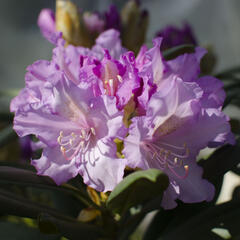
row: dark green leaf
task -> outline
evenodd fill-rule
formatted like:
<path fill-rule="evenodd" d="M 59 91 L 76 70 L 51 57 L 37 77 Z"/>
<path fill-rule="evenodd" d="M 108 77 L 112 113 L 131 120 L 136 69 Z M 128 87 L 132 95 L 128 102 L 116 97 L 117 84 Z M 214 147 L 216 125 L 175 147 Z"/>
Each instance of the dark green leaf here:
<path fill-rule="evenodd" d="M 130 235 L 133 233 L 144 218 L 146 215 L 148 213 L 161 207 L 162 195 L 160 195 L 157 197 L 152 199 L 143 205 L 143 206 L 140 212 L 132 216 L 128 214 L 126 218 L 125 215 L 122 220 L 121 218 L 121 225 L 120 227 L 121 231 L 120 231 L 118 240 L 128 240 Z"/>
<path fill-rule="evenodd" d="M 170 49 L 166 50 L 163 52 L 163 56 L 165 60 L 170 60 L 175 58 L 179 56 L 180 55 L 187 53 L 194 53 L 195 51 L 195 46 L 190 44 L 186 44 L 182 45 L 179 46 L 175 47 L 174 47 Z"/>
<path fill-rule="evenodd" d="M 218 149 L 206 160 L 202 160 L 198 163 L 204 168 L 204 172 L 203 177 L 207 179 L 212 182 L 213 182 L 220 176 L 222 176 L 228 171 L 235 167 L 240 161 L 240 141 L 238 138 L 236 145 L 232 146 L 233 145 L 226 145 Z"/>
<path fill-rule="evenodd" d="M 182 223 L 182 224 L 163 235 L 158 239 L 169 240 L 175 239 L 182 240 L 191 240 L 214 239 L 210 237 L 214 236 L 211 231 L 214 228 L 221 228 L 228 229 L 234 239 L 239 239 L 240 233 L 239 223 L 240 219 L 240 201 L 232 201 L 219 205 L 211 207 L 203 211 L 198 215 L 191 218 L 187 221 Z"/>
<path fill-rule="evenodd" d="M 144 236 L 144 240 L 158 239 L 157 238 L 157 237 L 164 233 L 167 233 L 172 231 L 178 226 L 185 222 L 190 218 L 198 214 L 213 205 L 213 203 L 202 202 L 200 203 L 194 203 L 190 204 L 188 203 L 184 203 L 178 200 L 178 204 L 176 208 L 168 210 L 161 209 L 157 214 L 152 220 Z M 157 236 L 154 239 L 153 236 Z"/>
<path fill-rule="evenodd" d="M 47 219 L 42 218 L 42 215 L 40 215 L 38 219 L 38 226 L 41 232 L 47 234 L 55 234 L 59 233 L 59 231 L 55 225 L 53 223 Z"/>
<path fill-rule="evenodd" d="M 60 240 L 60 237 L 58 236 L 51 236 L 43 234 L 37 229 L 35 228 L 31 228 L 23 224 L 18 223 L 4 222 L 0 222 L 1 239 L 4 240 L 49 240 Z"/>
<path fill-rule="evenodd" d="M 43 223 L 50 222 L 55 226 L 56 226 L 55 230 L 58 229 L 60 233 L 67 237 L 71 239 L 77 239 L 77 237 L 82 236 L 86 239 L 97 239 L 93 236 L 99 236 L 101 232 L 97 227 L 79 222 L 72 218 L 62 214 L 54 209 L 41 204 L 30 201 L 28 199 L 18 196 L 15 194 L 2 190 L 0 190 L 0 213 L 3 215 L 13 215 L 22 217 L 37 218 L 41 213 L 41 218 L 40 218 Z M 88 236 L 89 238 L 85 237 Z"/>
<path fill-rule="evenodd" d="M 42 214 L 39 219 L 41 225 L 41 222 L 47 223 L 51 223 L 52 227 L 54 226 L 54 228 L 58 230 L 62 235 L 72 240 L 86 239 L 91 240 L 99 239 L 102 235 L 104 233 L 102 233 L 100 228 L 93 225 L 91 225 L 83 223 L 76 221 L 68 221 L 63 219 L 57 218 L 47 214 Z"/>
<path fill-rule="evenodd" d="M 0 214 L 3 215 L 13 215 L 23 217 L 35 218 L 36 219 L 40 213 L 47 213 L 53 215 L 53 216 L 65 219 L 71 219 L 70 217 L 66 216 L 59 212 L 55 209 L 39 203 L 33 202 L 29 200 L 14 193 L 1 189 L 0 190 L 0 206 L 1 206 L 0 210 Z"/>
<path fill-rule="evenodd" d="M 161 196 L 165 190 L 168 186 L 169 182 L 168 177 L 164 173 L 159 170 L 155 169 L 151 169 L 144 171 L 138 171 L 133 173 L 129 175 L 120 182 L 112 192 L 109 197 L 107 201 L 107 207 L 116 212 L 121 213 L 126 212 L 130 207 L 139 205 L 144 203 L 158 196 Z"/>
<path fill-rule="evenodd" d="M 25 186 L 31 187 L 35 187 L 49 189 L 53 190 L 60 191 L 70 194 L 75 194 L 82 202 L 88 206 L 93 204 L 84 190 L 82 190 L 69 186 L 68 188 L 67 185 L 59 186 L 56 185 L 53 180 L 46 176 L 38 176 L 36 173 L 26 169 L 22 169 L 4 166 L 0 166 L 0 183 L 3 184 L 9 184 Z"/>
<path fill-rule="evenodd" d="M 151 222 L 144 235 L 144 236 L 143 240 L 156 240 L 160 235 L 167 227 L 169 223 L 173 218 L 174 216 L 173 211 L 168 211 L 161 209 L 153 218 L 151 221 Z"/>
<path fill-rule="evenodd" d="M 240 120 L 236 119 L 233 119 L 233 117 L 230 121 L 231 129 L 234 134 L 238 134 L 239 136 L 240 132 Z"/>
<path fill-rule="evenodd" d="M 232 199 L 238 201 L 240 201 L 240 185 L 236 187 L 235 188 L 232 194 Z"/>
<path fill-rule="evenodd" d="M 217 199 L 220 193 L 223 181 L 223 178 L 224 174 L 230 170 L 234 169 L 236 166 L 240 161 L 240 145 L 239 140 L 237 140 L 237 144 L 233 146 L 231 145 L 226 145 L 216 150 L 207 160 L 203 160 L 199 161 L 199 166 L 200 164 L 203 168 L 203 178 L 204 178 L 211 182 L 215 187 L 215 196 L 213 200 L 214 203 Z"/>

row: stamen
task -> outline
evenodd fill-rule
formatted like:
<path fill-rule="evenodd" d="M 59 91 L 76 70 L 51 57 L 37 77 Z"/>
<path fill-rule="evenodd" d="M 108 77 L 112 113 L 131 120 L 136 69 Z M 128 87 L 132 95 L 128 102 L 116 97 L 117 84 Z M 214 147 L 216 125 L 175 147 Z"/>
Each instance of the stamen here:
<path fill-rule="evenodd" d="M 120 83 L 124 82 L 123 81 L 122 77 L 119 75 L 117 75 L 117 78 Z"/>
<path fill-rule="evenodd" d="M 95 136 L 96 134 L 95 129 L 92 127 L 90 128 L 93 135 Z"/>
<path fill-rule="evenodd" d="M 168 169 L 176 176 L 181 179 L 183 179 L 187 178 L 189 172 L 189 168 L 188 165 L 186 165 L 184 166 L 185 174 L 182 176 L 181 176 L 175 172 L 177 171 L 174 170 L 174 168 L 171 168 L 169 165 Z"/>
<path fill-rule="evenodd" d="M 151 158 L 147 160 L 150 162 L 146 163 L 150 166 L 157 166 L 161 169 L 163 169 L 167 168 L 176 176 L 181 179 L 185 179 L 188 175 L 189 168 L 188 165 L 183 165 L 183 160 L 184 158 L 185 160 L 189 153 L 189 151 L 186 146 L 186 144 L 182 147 L 175 146 L 168 144 L 162 144 L 167 146 L 174 147 L 176 151 L 177 150 L 185 150 L 185 154 L 178 154 L 170 150 L 166 149 L 163 148 L 151 142 L 148 142 L 144 144 L 147 148 L 146 150 L 151 153 Z M 178 174 L 176 170 L 179 168 L 184 168 L 185 174 L 182 176 Z"/>
<path fill-rule="evenodd" d="M 64 146 L 61 146 L 60 148 L 62 153 L 64 153 L 66 150 Z"/>
<path fill-rule="evenodd" d="M 185 142 L 183 147 L 181 147 L 174 145 L 169 144 L 161 141 L 160 143 L 159 141 L 159 144 L 163 145 L 176 149 L 181 150 L 186 149 L 186 144 Z"/>
<path fill-rule="evenodd" d="M 57 139 L 58 142 L 60 146 L 60 149 L 65 159 L 69 161 L 73 159 L 76 155 L 80 153 L 81 154 L 86 153 L 89 147 L 90 141 L 91 136 L 96 134 L 95 130 L 92 126 L 90 129 L 82 129 L 80 130 L 80 134 L 77 135 L 77 134 L 73 132 L 70 134 L 66 136 L 63 135 L 63 131 L 60 131 L 59 135 Z"/>
<path fill-rule="evenodd" d="M 112 95 L 110 96 L 114 95 L 114 88 L 113 84 L 114 80 L 113 79 L 109 79 L 110 95 Z"/>
<path fill-rule="evenodd" d="M 86 131 L 83 129 L 81 129 L 81 133 L 80 137 L 84 139 L 86 138 Z"/>

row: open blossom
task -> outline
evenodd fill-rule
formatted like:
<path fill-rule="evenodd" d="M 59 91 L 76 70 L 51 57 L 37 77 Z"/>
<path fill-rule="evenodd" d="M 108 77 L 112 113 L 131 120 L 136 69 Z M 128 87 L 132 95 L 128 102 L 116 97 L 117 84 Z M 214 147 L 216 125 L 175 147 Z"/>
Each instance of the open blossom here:
<path fill-rule="evenodd" d="M 75 47 L 71 45 L 64 47 L 64 41 L 60 39 L 58 45 L 54 50 L 54 54 L 53 59 L 68 77 L 68 79 L 77 85 L 87 85 L 91 87 L 95 95 L 96 96 L 105 94 L 111 96 L 115 96 L 117 99 L 117 106 L 121 111 L 128 102 L 134 93 L 140 89 L 140 80 L 136 66 L 134 54 L 132 52 L 128 52 L 122 47 L 118 31 L 112 29 L 104 32 L 96 39 L 96 43 L 91 49 L 80 47 Z"/>
<path fill-rule="evenodd" d="M 12 100 L 11 105 L 11 111 L 15 113 L 14 124 L 14 128 L 18 135 L 21 137 L 33 134 L 37 136 L 41 143 L 43 150 L 41 158 L 36 160 L 32 160 L 32 164 L 36 167 L 38 174 L 50 176 L 58 184 L 65 182 L 78 174 L 82 175 L 85 183 L 90 186 L 100 191 L 108 191 L 113 189 L 123 176 L 125 165 L 125 159 L 119 159 L 116 155 L 116 146 L 114 142 L 115 137 L 124 137 L 127 131 L 123 125 L 123 112 L 117 108 L 117 101 L 115 96 L 96 94 L 92 85 L 88 77 L 93 75 L 92 68 L 94 62 L 99 56 L 100 45 L 96 45 L 97 51 L 79 47 L 68 46 L 67 49 L 63 47 L 64 43 L 61 39 L 59 44 L 53 51 L 54 55 L 52 61 L 41 60 L 36 62 L 27 68 L 26 81 L 26 86 L 17 97 Z M 108 51 L 114 50 L 114 45 L 110 45 Z"/>
<path fill-rule="evenodd" d="M 227 117 L 221 111 L 222 106 L 225 96 L 222 83 L 216 78 L 207 76 L 199 77 L 200 71 L 199 63 L 206 51 L 201 48 L 196 48 L 195 53 L 182 55 L 170 61 L 164 61 L 160 49 L 162 38 L 154 39 L 154 46 L 148 50 L 146 46 L 142 47 L 136 59 L 133 53 L 126 50 L 122 46 L 118 31 L 111 29 L 100 34 L 92 48 L 76 47 L 72 45 L 65 46 L 65 41 L 58 37 L 51 61 L 38 61 L 27 68 L 26 81 L 26 86 L 11 103 L 11 111 L 15 112 L 14 129 L 21 137 L 33 134 L 37 136 L 43 149 L 42 158 L 31 161 L 40 175 L 47 175 L 54 179 L 58 185 L 80 174 L 86 184 L 100 191 L 112 190 L 123 177 L 125 166 L 144 169 L 153 168 L 161 169 L 169 176 L 170 184 L 163 197 L 162 206 L 169 209 L 176 206 L 175 200 L 179 199 L 185 202 L 210 201 L 214 194 L 214 186 L 202 178 L 202 169 L 196 164 L 196 157 L 200 150 L 206 147 L 218 147 L 225 143 L 234 143 Z M 114 141 L 117 137 L 125 142 L 123 152 L 125 159 L 116 158 L 116 146 Z M 126 106 L 130 108 L 130 113 L 127 117 L 126 126 L 132 112 L 139 115 L 131 118 L 128 134 L 123 124 L 123 110 Z"/>
<path fill-rule="evenodd" d="M 107 50 L 103 59 L 97 63 L 93 70 L 94 74 L 98 77 L 99 85 L 101 86 L 102 92 L 101 94 L 105 94 L 111 96 L 117 96 L 117 104 L 119 109 L 123 109 L 123 108 L 128 102 L 131 98 L 134 93 L 140 88 L 140 79 L 138 76 L 137 70 L 135 66 L 135 59 L 133 53 L 129 52 L 122 54 L 120 60 L 113 59 Z"/>
<path fill-rule="evenodd" d="M 105 191 L 112 190 L 115 185 L 121 180 L 125 164 L 124 160 L 116 158 L 116 147 L 113 141 L 122 127 L 122 113 L 117 110 L 116 105 L 116 101 L 114 97 L 104 96 L 94 97 L 89 88 L 81 89 L 63 77 L 55 84 L 51 88 L 49 97 L 40 95 L 36 102 L 25 104 L 25 109 L 20 109 L 15 113 L 14 128 L 18 135 L 22 137 L 31 134 L 35 134 L 46 146 L 40 159 L 31 161 L 40 175 L 47 175 L 54 179 L 57 184 L 61 184 L 69 179 L 74 177 L 79 173 L 84 177 L 84 182 L 100 191 Z"/>
<path fill-rule="evenodd" d="M 127 165 L 133 168 L 139 167 L 143 169 L 156 168 L 163 170 L 169 176 L 170 184 L 163 197 L 162 206 L 168 209 L 176 206 L 175 199 L 179 199 L 185 202 L 193 202 L 208 201 L 212 199 L 214 194 L 214 187 L 208 182 L 202 178 L 202 170 L 196 163 L 196 157 L 200 150 L 206 147 L 216 147 L 226 143 L 234 144 L 234 139 L 229 126 L 228 119 L 221 111 L 221 107 L 225 97 L 221 82 L 213 77 L 197 77 L 200 71 L 199 62 L 204 53 L 203 49 L 197 48 L 195 54 L 185 54 L 173 60 L 167 62 L 163 60 L 160 51 L 161 39 L 155 39 L 153 48 L 148 50 L 144 47 L 137 60 L 140 71 L 139 75 L 143 77 L 144 82 L 143 93 L 140 97 L 140 101 L 145 112 L 144 116 L 139 116 L 132 118 L 132 123 L 129 129 L 129 134 L 124 140 L 124 148 L 123 153 L 127 160 Z"/>

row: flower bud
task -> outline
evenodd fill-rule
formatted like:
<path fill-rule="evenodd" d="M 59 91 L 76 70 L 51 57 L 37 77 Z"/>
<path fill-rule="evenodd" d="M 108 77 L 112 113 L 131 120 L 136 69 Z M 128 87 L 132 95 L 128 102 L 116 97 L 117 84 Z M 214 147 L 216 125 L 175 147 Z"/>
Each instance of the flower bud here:
<path fill-rule="evenodd" d="M 55 16 L 53 11 L 50 9 L 42 9 L 39 15 L 38 20 L 38 25 L 40 29 L 43 36 L 51 42 L 53 42 L 52 39 L 53 34 L 56 32 L 55 20 Z"/>
<path fill-rule="evenodd" d="M 178 28 L 174 26 L 168 26 L 156 33 L 156 37 L 161 37 L 163 38 L 161 46 L 161 51 L 166 50 L 170 48 L 185 44 L 188 44 L 197 45 L 197 41 L 194 34 L 192 29 L 189 24 L 185 23 L 183 27 L 182 28 Z"/>
<path fill-rule="evenodd" d="M 105 24 L 103 19 L 101 19 L 99 13 L 95 12 L 96 13 L 85 12 L 84 11 L 83 16 L 84 23 L 86 27 L 90 33 L 96 33 L 97 35 L 102 32 L 104 31 L 104 26 Z"/>
<path fill-rule="evenodd" d="M 122 37 L 123 45 L 127 48 L 137 53 L 142 45 L 144 43 L 148 25 L 149 20 L 148 13 L 146 10 L 141 11 L 139 2 L 134 0 L 130 0 L 125 6 L 122 10 L 121 15 L 123 28 L 122 31 Z"/>
<path fill-rule="evenodd" d="M 85 46 L 90 47 L 93 43 L 93 39 L 91 39 L 90 35 L 87 30 L 85 26 L 82 18 L 80 14 L 79 10 L 75 4 L 68 0 L 57 0 L 56 3 L 56 30 L 61 32 L 63 33 L 63 37 L 67 42 L 69 44 Z"/>
<path fill-rule="evenodd" d="M 121 29 L 121 20 L 117 7 L 114 5 L 110 5 L 109 9 L 104 13 L 105 19 L 105 28 L 106 30 L 109 29 L 113 28 L 120 31 Z"/>

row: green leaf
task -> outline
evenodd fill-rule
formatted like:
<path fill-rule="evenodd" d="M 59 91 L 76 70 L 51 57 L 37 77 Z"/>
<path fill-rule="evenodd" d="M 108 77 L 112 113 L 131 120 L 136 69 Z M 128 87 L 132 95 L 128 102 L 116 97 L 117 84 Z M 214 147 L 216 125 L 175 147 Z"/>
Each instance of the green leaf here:
<path fill-rule="evenodd" d="M 214 182 L 219 176 L 223 176 L 226 172 L 232 169 L 240 162 L 240 157 L 239 159 L 240 153 L 240 139 L 238 139 L 236 143 L 237 144 L 233 146 L 231 145 L 226 145 L 218 149 L 206 160 L 202 160 L 198 163 L 204 168 L 203 178 L 205 178 L 214 183 Z"/>
<path fill-rule="evenodd" d="M 188 219 L 198 214 L 213 205 L 213 203 L 204 202 L 196 203 L 184 203 L 179 200 L 176 200 L 178 204 L 176 208 L 168 210 L 160 209 L 159 211 L 152 220 L 148 227 L 148 228 L 145 233 L 144 236 L 143 240 L 153 240 L 157 239 L 157 237 L 172 231 L 184 222 L 188 221 Z"/>
<path fill-rule="evenodd" d="M 73 219 L 69 217 L 65 215 L 64 215 L 55 209 L 39 203 L 31 201 L 24 197 L 22 197 L 15 193 L 12 193 L 8 191 L 1 189 L 0 190 L 0 206 L 1 206 L 0 210 L 0 214 L 5 215 L 13 215 L 23 217 L 35 218 L 36 219 L 40 213 L 47 213 L 52 215 L 56 217 L 67 219 Z"/>
<path fill-rule="evenodd" d="M 238 134 L 239 136 L 240 132 L 240 120 L 232 118 L 231 120 L 230 118 L 231 131 L 235 134 L 237 135 Z"/>
<path fill-rule="evenodd" d="M 169 182 L 168 178 L 162 171 L 155 169 L 150 169 L 145 171 L 138 171 L 129 175 L 120 182 L 112 192 L 109 197 L 107 201 L 107 207 L 112 210 L 119 213 L 123 213 L 127 211 L 131 207 L 139 205 L 159 196 L 161 196 L 168 186 Z"/>
<path fill-rule="evenodd" d="M 226 203 L 215 206 L 209 208 L 197 215 L 184 222 L 180 225 L 171 231 L 169 231 L 165 234 L 164 234 L 158 239 L 167 240 L 177 239 L 180 240 L 187 240 L 218 239 L 217 237 L 213 238 L 213 234 L 212 230 L 215 228 L 220 228 L 227 229 L 230 233 L 233 239 L 239 239 L 240 235 L 240 230 L 239 226 L 240 218 L 240 201 L 231 201 Z"/>
<path fill-rule="evenodd" d="M 118 239 L 121 240 L 128 240 L 130 235 L 133 233 L 144 218 L 146 215 L 148 213 L 161 207 L 162 194 L 161 194 L 144 204 L 140 212 L 136 214 L 128 216 L 126 213 L 123 217 L 120 222 L 121 222 L 120 226 L 121 232 Z"/>
<path fill-rule="evenodd" d="M 165 60 L 170 60 L 175 58 L 185 53 L 194 53 L 195 51 L 195 46 L 190 44 L 186 44 L 178 46 L 177 46 L 170 49 L 166 50 L 163 52 L 163 56 Z"/>
<path fill-rule="evenodd" d="M 0 222 L 1 235 L 1 239 L 6 240 L 15 240 L 19 239 L 30 240 L 60 240 L 60 237 L 58 236 L 52 236 L 46 235 L 41 233 L 38 229 L 34 228 L 27 227 L 26 225 L 18 223 L 4 222 Z"/>
<path fill-rule="evenodd" d="M 54 182 L 53 180 L 46 176 L 40 176 L 38 175 L 34 172 L 29 170 L 5 166 L 0 166 L 0 184 L 8 184 L 24 186 L 42 188 L 58 191 L 64 192 L 68 194 L 73 194 L 79 198 L 86 206 L 90 206 L 94 205 L 84 190 L 81 190 L 66 184 L 61 186 L 57 186 Z"/>
<path fill-rule="evenodd" d="M 63 219 L 57 218 L 47 214 L 41 214 L 39 218 L 39 221 L 40 225 L 45 225 L 46 228 L 46 224 L 51 224 L 51 228 L 50 231 L 53 230 L 59 231 L 62 235 L 72 240 L 86 239 L 91 240 L 95 240 L 100 238 L 103 234 L 100 228 L 96 226 L 79 222 L 77 221 L 67 221 Z"/>
<path fill-rule="evenodd" d="M 79 236 L 83 236 L 83 239 L 97 239 L 93 236 L 101 236 L 101 230 L 97 227 L 87 224 L 79 222 L 73 218 L 65 215 L 53 208 L 34 202 L 30 201 L 25 198 L 1 189 L 0 190 L 0 203 L 1 207 L 0 210 L 0 214 L 5 215 L 11 215 L 23 217 L 33 218 L 37 219 L 41 215 L 40 220 L 43 224 L 47 222 L 52 223 L 51 228 L 46 231 L 52 231 L 52 227 L 56 226 L 55 230 L 57 230 L 63 235 L 72 239 L 79 239 Z M 89 238 L 85 237 L 88 236 Z"/>
<path fill-rule="evenodd" d="M 150 223 L 144 235 L 144 236 L 143 240 L 156 240 L 159 236 L 167 227 L 169 223 L 173 218 L 174 216 L 173 211 L 169 211 L 161 209 L 157 213 L 153 218 Z"/>

